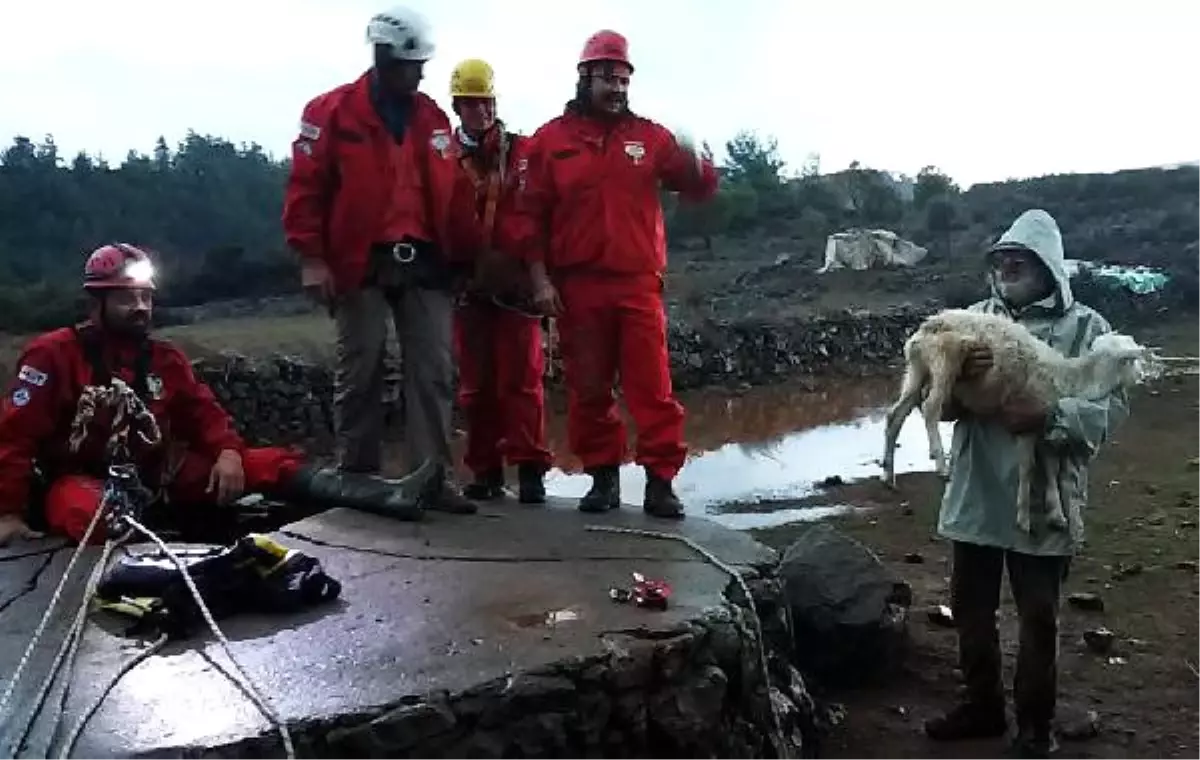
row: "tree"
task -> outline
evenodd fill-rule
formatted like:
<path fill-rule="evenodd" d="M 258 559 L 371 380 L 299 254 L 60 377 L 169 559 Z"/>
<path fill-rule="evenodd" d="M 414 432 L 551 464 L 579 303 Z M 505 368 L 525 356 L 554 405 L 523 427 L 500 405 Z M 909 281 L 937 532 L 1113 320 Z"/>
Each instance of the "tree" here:
<path fill-rule="evenodd" d="M 904 204 L 894 187 L 894 182 L 887 174 L 881 171 L 864 167 L 857 161 L 853 161 L 848 169 L 840 174 L 841 184 L 845 197 L 848 220 L 852 225 L 865 227 L 876 226 L 891 227 L 901 220 L 904 213 Z"/>
<path fill-rule="evenodd" d="M 916 209 L 924 209 L 931 199 L 941 196 L 946 197 L 959 195 L 960 191 L 951 178 L 943 173 L 936 167 L 931 165 L 922 168 L 918 174 L 913 191 L 913 203 Z"/>
<path fill-rule="evenodd" d="M 778 188 L 782 183 L 782 172 L 786 163 L 779 157 L 777 140 L 772 137 L 761 139 L 753 132 L 742 131 L 726 144 L 727 160 L 722 168 L 725 176 L 730 182 L 747 184 L 757 190 Z"/>

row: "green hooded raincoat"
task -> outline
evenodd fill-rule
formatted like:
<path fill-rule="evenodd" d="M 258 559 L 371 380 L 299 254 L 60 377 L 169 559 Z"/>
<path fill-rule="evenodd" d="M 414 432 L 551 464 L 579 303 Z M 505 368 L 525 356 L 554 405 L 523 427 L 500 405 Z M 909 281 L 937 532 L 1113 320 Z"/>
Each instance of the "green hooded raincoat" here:
<path fill-rule="evenodd" d="M 1072 527 L 1069 532 L 1048 529 L 1044 516 L 1044 478 L 1035 470 L 1031 504 L 1032 531 L 1026 534 L 1017 527 L 1015 517 L 1017 473 L 1014 439 L 997 421 L 965 417 L 956 422 L 951 449 L 951 475 L 945 490 L 939 520 L 939 534 L 948 539 L 1038 555 L 1072 555 L 1083 543 L 1089 462 L 1128 414 L 1127 397 L 1121 389 L 1095 402 L 1079 398 L 1062 398 L 1052 408 L 1042 437 L 1062 458 L 1063 506 Z M 1044 210 L 1034 209 L 1024 212 L 991 249 L 1024 248 L 1036 254 L 1051 271 L 1058 287 L 1052 295 L 1014 313 L 999 296 L 993 280 L 991 298 L 970 306 L 971 310 L 1008 315 L 1029 329 L 1033 334 L 1070 358 L 1086 352 L 1096 337 L 1111 330 L 1106 320 L 1089 307 L 1074 301 L 1065 267 L 1061 234 L 1054 219 Z"/>

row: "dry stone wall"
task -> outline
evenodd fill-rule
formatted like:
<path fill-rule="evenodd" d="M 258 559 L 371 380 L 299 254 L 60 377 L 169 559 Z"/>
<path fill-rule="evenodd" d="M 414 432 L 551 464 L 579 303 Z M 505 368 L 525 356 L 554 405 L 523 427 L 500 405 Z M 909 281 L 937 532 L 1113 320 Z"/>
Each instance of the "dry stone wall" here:
<path fill-rule="evenodd" d="M 885 372 L 900 359 L 904 340 L 927 312 L 905 310 L 869 315 L 846 313 L 798 322 L 748 321 L 669 326 L 668 336 L 675 386 L 681 390 L 713 385 L 742 386 L 764 384 L 799 375 L 837 373 L 863 376 Z M 294 442 L 327 445 L 332 435 L 333 372 L 330 367 L 283 355 L 252 358 L 231 354 L 195 362 L 197 374 L 208 383 L 233 415 L 245 435 L 254 443 Z M 392 430 L 402 421 L 401 368 L 395 360 L 389 363 L 385 388 L 385 417 Z M 561 382 L 561 366 L 552 355 L 547 381 L 552 387 Z"/>

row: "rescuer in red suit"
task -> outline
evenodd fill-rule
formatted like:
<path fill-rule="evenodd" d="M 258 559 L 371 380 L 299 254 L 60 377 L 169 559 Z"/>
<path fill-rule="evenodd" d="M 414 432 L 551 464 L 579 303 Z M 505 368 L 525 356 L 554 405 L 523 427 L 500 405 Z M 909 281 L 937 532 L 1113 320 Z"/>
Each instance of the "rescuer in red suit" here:
<path fill-rule="evenodd" d="M 588 39 L 577 63 L 578 89 L 562 115 L 545 124 L 533 136 L 519 204 L 524 225 L 519 252 L 531 263 L 536 303 L 545 313 L 559 314 L 558 326 L 568 397 L 568 434 L 571 448 L 592 478 L 592 487 L 578 505 L 585 512 L 604 511 L 619 505 L 619 467 L 625 456 L 626 433 L 612 392 L 617 379 L 637 430 L 636 460 L 648 473 L 643 509 L 652 516 L 680 519 L 685 511 L 671 484 L 685 461 L 684 410 L 673 395 L 662 293 L 666 259 L 666 241 L 659 192 L 662 185 L 689 201 L 705 201 L 716 192 L 718 179 L 709 155 L 701 156 L 692 141 L 628 110 L 627 94 L 633 70 L 625 37 L 607 29 Z"/>
<path fill-rule="evenodd" d="M 451 74 L 450 91 L 453 107 L 462 124 L 454 133 L 454 151 L 460 168 L 450 215 L 455 250 L 468 251 L 473 262 L 472 286 L 467 288 L 455 313 L 455 339 L 459 370 L 459 403 L 466 420 L 467 444 L 464 462 L 475 476 L 464 492 L 470 499 L 487 500 L 504 496 L 504 462 L 517 466 L 519 502 L 528 503 L 545 502 L 544 476 L 552 460 L 545 441 L 543 333 L 538 315 L 523 311 L 515 301 L 530 294 L 529 266 L 510 255 L 504 233 L 509 221 L 528 138 L 509 132 L 497 115 L 493 68 L 481 59 L 466 59 Z"/>
<path fill-rule="evenodd" d="M 161 441 L 148 443 L 131 434 L 130 455 L 143 483 L 165 503 L 182 508 L 224 505 L 251 491 L 332 506 L 369 507 L 402 519 L 420 519 L 420 503 L 402 481 L 340 476 L 334 471 L 309 467 L 298 450 L 278 447 L 248 447 L 208 386 L 194 375 L 190 361 L 176 346 L 149 336 L 155 287 L 153 263 L 144 249 L 116 242 L 93 251 L 85 264 L 83 288 L 92 297 L 89 319 L 75 326 L 57 329 L 31 339 L 20 356 L 16 376 L 0 402 L 0 544 L 40 535 L 29 527 L 30 508 L 38 471 L 47 486 L 40 508 L 48 529 L 79 541 L 99 506 L 109 463 L 106 449 L 113 427 L 113 410 L 97 404 L 79 445 L 72 445 L 73 428 L 87 387 L 108 386 L 115 377 L 130 387 L 152 415 L 162 435 Z M 422 470 L 421 479 L 440 474 L 435 467 Z M 98 525 L 93 538 L 103 539 L 102 526 Z"/>

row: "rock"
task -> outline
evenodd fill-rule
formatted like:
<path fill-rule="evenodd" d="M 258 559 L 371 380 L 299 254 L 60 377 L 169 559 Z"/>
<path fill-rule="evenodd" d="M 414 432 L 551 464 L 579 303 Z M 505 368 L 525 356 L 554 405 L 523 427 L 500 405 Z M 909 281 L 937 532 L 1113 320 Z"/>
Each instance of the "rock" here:
<path fill-rule="evenodd" d="M 945 605 L 936 605 L 927 609 L 926 613 L 930 622 L 938 626 L 949 628 L 955 627 L 955 623 L 951 609 Z"/>
<path fill-rule="evenodd" d="M 1097 594 L 1089 592 L 1077 592 L 1068 595 L 1068 603 L 1072 606 L 1078 609 L 1090 611 L 1104 611 L 1104 603 L 1101 597 Z"/>
<path fill-rule="evenodd" d="M 1075 718 L 1062 721 L 1058 731 L 1061 737 L 1068 740 L 1079 741 L 1090 739 L 1100 735 L 1100 719 L 1098 713 L 1093 710 L 1089 710 L 1083 715 Z"/>
<path fill-rule="evenodd" d="M 905 554 L 904 558 L 904 562 L 908 564 L 923 564 L 925 560 L 922 554 L 918 552 L 910 552 Z"/>
<path fill-rule="evenodd" d="M 1139 575 L 1143 572 L 1144 568 L 1141 563 L 1135 563 L 1128 565 L 1119 562 L 1113 572 L 1114 579 L 1121 579 L 1134 576 Z"/>
<path fill-rule="evenodd" d="M 1098 628 L 1086 631 L 1083 635 L 1083 639 L 1089 650 L 1097 654 L 1106 655 L 1112 651 L 1115 640 L 1115 633 L 1104 627 Z"/>
<path fill-rule="evenodd" d="M 796 658 L 800 668 L 828 684 L 843 684 L 868 680 L 898 663 L 905 648 L 907 635 L 907 610 L 911 602 L 911 588 L 894 576 L 871 550 L 827 524 L 817 523 L 808 526 L 785 552 L 779 572 L 793 621 Z"/>

